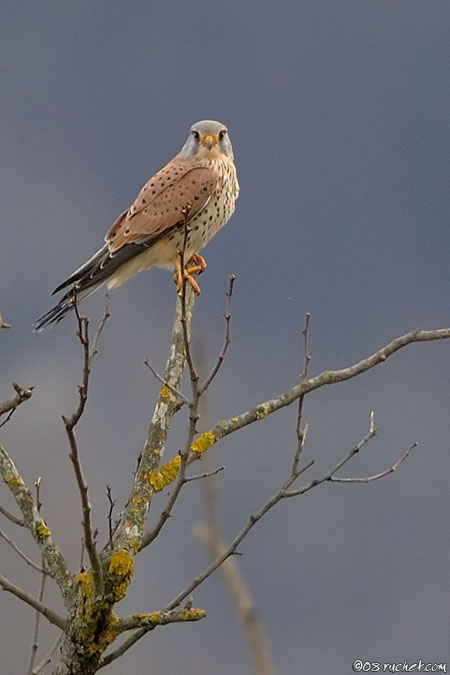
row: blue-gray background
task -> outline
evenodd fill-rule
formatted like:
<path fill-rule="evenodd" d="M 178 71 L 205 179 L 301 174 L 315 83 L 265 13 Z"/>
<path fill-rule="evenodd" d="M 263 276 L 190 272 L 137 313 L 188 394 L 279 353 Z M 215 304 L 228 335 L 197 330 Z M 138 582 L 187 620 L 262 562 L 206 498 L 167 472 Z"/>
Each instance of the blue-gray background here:
<path fill-rule="evenodd" d="M 207 366 L 212 364 L 222 341 L 224 293 L 229 273 L 237 273 L 231 351 L 208 399 L 208 421 L 240 412 L 294 384 L 300 368 L 303 315 L 311 311 L 311 373 L 350 365 L 400 334 L 418 326 L 433 328 L 448 325 L 449 213 L 450 6 L 447 0 L 199 2 L 3 2 L 1 13 L 1 312 L 14 328 L 1 332 L 1 396 L 8 397 L 12 378 L 37 387 L 34 395 L 2 432 L 2 440 L 30 484 L 41 474 L 44 513 L 74 570 L 79 565 L 80 510 L 60 417 L 74 408 L 81 360 L 72 318 L 40 336 L 30 333 L 31 321 L 50 307 L 49 291 L 101 245 L 105 231 L 149 176 L 179 151 L 191 122 L 214 117 L 229 125 L 239 171 L 241 195 L 234 218 L 207 248 L 208 270 L 201 278 L 202 294 L 196 305 L 194 335 L 206 348 Z M 360 379 L 313 394 L 307 401 L 304 419 L 311 424 L 306 456 L 317 461 L 311 476 L 331 466 L 366 432 L 370 410 L 375 409 L 380 434 L 343 474 L 368 475 L 389 467 L 415 439 L 421 445 L 395 475 L 369 485 L 325 485 L 304 497 L 281 505 L 256 528 L 242 546 L 239 562 L 250 586 L 280 674 L 350 672 L 352 660 L 437 662 L 448 660 L 449 580 L 449 343 L 414 345 Z M 139 276 L 112 295 L 112 313 L 94 369 L 88 409 L 78 432 L 96 523 L 106 533 L 106 483 L 120 505 L 124 502 L 158 387 L 142 363 L 145 357 L 163 369 L 176 296 L 169 273 L 156 270 Z M 107 671 L 113 674 L 193 672 L 248 675 L 253 672 L 247 645 L 218 574 L 195 593 L 194 604 L 208 609 L 208 619 L 199 624 L 158 629 Z M 227 464 L 219 479 L 225 537 L 230 538 L 286 478 L 295 442 L 293 408 L 225 440 L 214 452 L 214 465 Z M 201 485 L 193 482 L 187 488 L 161 538 L 137 560 L 136 581 L 119 612 L 155 611 L 169 601 L 208 561 L 191 532 L 202 519 Z M 33 614 L 12 597 L 2 593 L 2 673 L 25 673 Z M 2 571 L 35 594 L 38 583 L 2 542 Z M 83 306 L 95 322 L 103 314 L 104 296 L 100 291 Z M 181 420 L 168 441 L 168 458 L 176 453 L 184 433 Z M 40 643 L 42 656 L 53 635 L 44 627 Z M 25 549 L 35 556 L 33 545 L 18 537 Z M 0 500 L 13 508 L 5 488 Z M 162 495 L 155 505 L 157 514 L 166 500 Z"/>

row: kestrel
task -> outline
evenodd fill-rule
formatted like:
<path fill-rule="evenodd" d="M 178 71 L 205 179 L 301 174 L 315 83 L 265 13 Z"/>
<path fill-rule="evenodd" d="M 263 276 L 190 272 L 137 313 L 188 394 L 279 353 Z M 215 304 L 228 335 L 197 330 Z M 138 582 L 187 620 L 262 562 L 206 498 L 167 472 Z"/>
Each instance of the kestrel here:
<path fill-rule="evenodd" d="M 239 193 L 239 187 L 230 138 L 226 126 L 217 121 L 205 120 L 192 125 L 187 141 L 179 153 L 144 185 L 132 205 L 117 218 L 105 236 L 105 245 L 53 291 L 53 294 L 70 286 L 57 305 L 36 321 L 33 327 L 36 332 L 51 324 L 59 322 L 74 306 L 74 284 L 77 303 L 105 284 L 110 289 L 118 287 L 138 272 L 154 266 L 173 269 L 179 291 L 184 275 L 198 294 L 200 290 L 192 274 L 205 268 L 206 264 L 199 252 L 233 214 Z M 184 246 L 185 270 L 181 270 L 180 252 Z"/>

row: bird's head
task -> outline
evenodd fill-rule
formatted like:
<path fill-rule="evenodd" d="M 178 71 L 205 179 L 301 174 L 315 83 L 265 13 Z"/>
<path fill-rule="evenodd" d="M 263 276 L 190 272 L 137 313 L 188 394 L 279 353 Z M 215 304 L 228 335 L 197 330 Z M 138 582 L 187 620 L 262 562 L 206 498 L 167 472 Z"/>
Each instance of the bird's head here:
<path fill-rule="evenodd" d="M 185 155 L 192 158 L 211 160 L 233 160 L 233 152 L 231 143 L 226 126 L 219 122 L 211 120 L 203 120 L 191 126 L 189 136 L 181 151 Z"/>

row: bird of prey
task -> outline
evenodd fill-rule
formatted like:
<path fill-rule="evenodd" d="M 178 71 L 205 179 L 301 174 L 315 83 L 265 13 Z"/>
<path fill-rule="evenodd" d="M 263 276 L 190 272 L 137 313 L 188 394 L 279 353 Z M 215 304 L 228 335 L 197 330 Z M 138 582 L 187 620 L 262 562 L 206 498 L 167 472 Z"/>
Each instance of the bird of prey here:
<path fill-rule="evenodd" d="M 233 214 L 239 189 L 231 142 L 226 126 L 217 121 L 205 120 L 192 125 L 188 138 L 180 152 L 145 184 L 130 207 L 117 218 L 105 236 L 105 245 L 52 292 L 56 293 L 70 286 L 56 305 L 34 323 L 33 328 L 38 331 L 51 324 L 59 322 L 74 306 L 75 296 L 78 303 L 106 283 L 109 289 L 116 288 L 137 273 L 153 266 L 174 269 L 178 290 L 186 277 L 198 294 L 200 290 L 193 274 L 206 268 L 206 262 L 199 252 Z M 185 270 L 181 270 L 180 251 L 184 247 Z"/>

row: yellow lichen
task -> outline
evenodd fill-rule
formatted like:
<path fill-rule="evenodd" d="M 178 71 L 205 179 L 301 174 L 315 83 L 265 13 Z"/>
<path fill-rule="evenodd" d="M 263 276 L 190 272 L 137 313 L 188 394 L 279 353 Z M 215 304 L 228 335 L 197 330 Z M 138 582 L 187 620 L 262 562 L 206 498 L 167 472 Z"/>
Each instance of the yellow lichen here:
<path fill-rule="evenodd" d="M 8 485 L 13 486 L 17 486 L 22 484 L 23 482 L 20 476 L 19 476 L 12 475 L 5 478 L 5 481 Z"/>
<path fill-rule="evenodd" d="M 88 598 L 92 596 L 93 590 L 92 584 L 93 578 L 92 572 L 88 571 L 90 572 L 80 573 L 76 576 L 76 580 L 79 581 L 80 585 L 81 593 L 83 597 Z"/>
<path fill-rule="evenodd" d="M 264 419 L 268 412 L 266 409 L 266 408 L 263 404 L 256 409 L 256 418 L 257 420 L 261 420 Z"/>
<path fill-rule="evenodd" d="M 168 387 L 165 385 L 161 388 L 160 393 L 160 397 L 163 399 L 170 399 L 171 393 L 169 387 Z"/>
<path fill-rule="evenodd" d="M 181 459 L 179 455 L 164 465 L 157 471 L 150 472 L 149 481 L 155 492 L 161 491 L 175 479 L 178 473 Z"/>
<path fill-rule="evenodd" d="M 51 534 L 51 530 L 44 524 L 46 523 L 42 523 L 37 526 L 36 530 L 40 537 L 45 538 L 49 537 Z"/>
<path fill-rule="evenodd" d="M 133 574 L 134 568 L 132 557 L 126 549 L 122 549 L 121 551 L 116 551 L 112 553 L 109 566 L 109 572 L 113 578 L 114 586 L 114 597 L 117 602 L 125 596 L 127 588 L 131 580 Z"/>
<path fill-rule="evenodd" d="M 205 432 L 198 437 L 191 446 L 191 451 L 198 454 L 202 454 L 203 453 L 216 442 L 216 438 L 212 432 Z"/>

